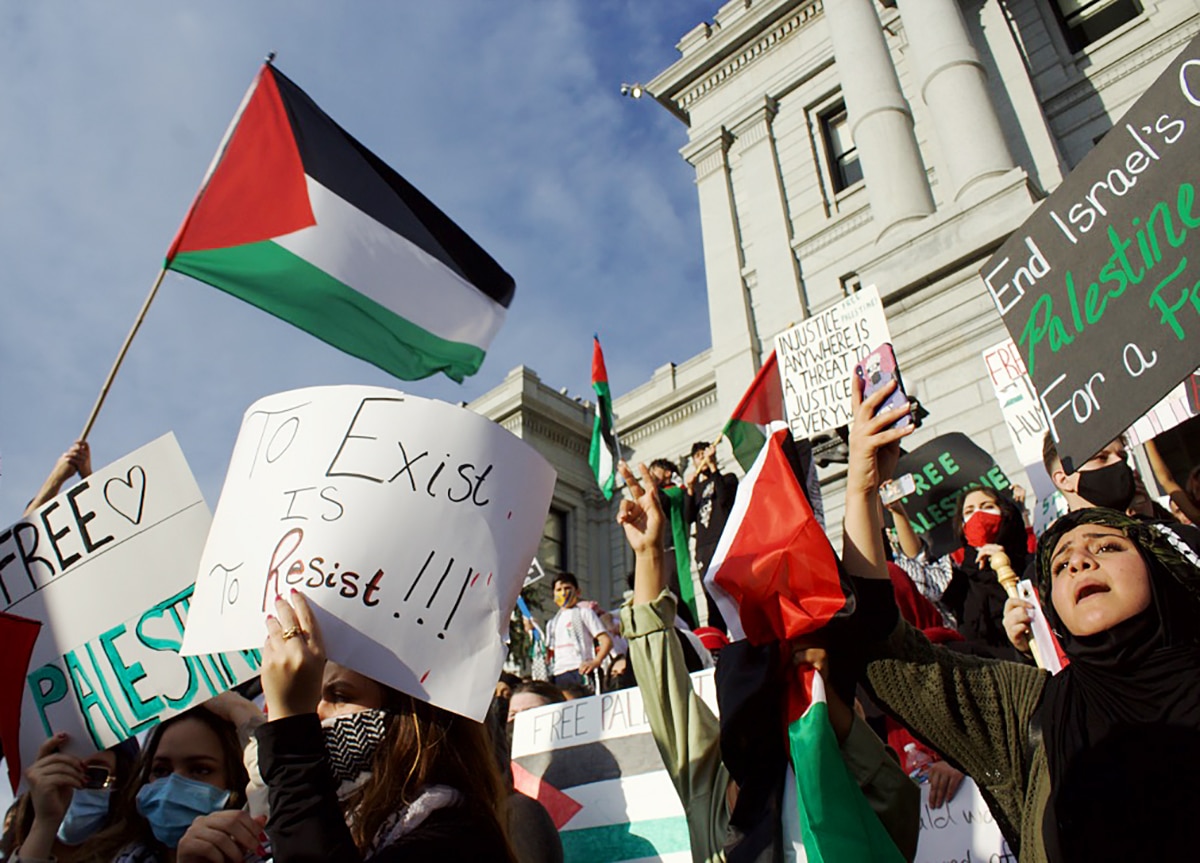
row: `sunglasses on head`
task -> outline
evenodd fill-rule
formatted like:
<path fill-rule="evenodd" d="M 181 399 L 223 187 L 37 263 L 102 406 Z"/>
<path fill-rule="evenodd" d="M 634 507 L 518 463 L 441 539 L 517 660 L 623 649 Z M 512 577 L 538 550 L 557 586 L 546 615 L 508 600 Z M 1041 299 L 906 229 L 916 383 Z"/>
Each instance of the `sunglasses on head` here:
<path fill-rule="evenodd" d="M 84 769 L 85 775 L 84 788 L 97 790 L 104 789 L 110 789 L 115 783 L 115 777 L 111 772 L 108 767 L 101 765 L 87 765 Z"/>

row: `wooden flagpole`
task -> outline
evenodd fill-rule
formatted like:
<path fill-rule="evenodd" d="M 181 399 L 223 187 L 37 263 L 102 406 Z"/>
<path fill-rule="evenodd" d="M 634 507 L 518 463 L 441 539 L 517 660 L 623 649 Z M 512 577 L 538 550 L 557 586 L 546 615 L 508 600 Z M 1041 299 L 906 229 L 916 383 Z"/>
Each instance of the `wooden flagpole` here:
<path fill-rule="evenodd" d="M 82 442 L 86 440 L 91 430 L 132 341 L 139 329 L 145 317 L 151 303 L 155 297 L 167 271 L 166 265 L 159 272 L 128 334 L 102 387 L 85 425 L 78 439 Z"/>

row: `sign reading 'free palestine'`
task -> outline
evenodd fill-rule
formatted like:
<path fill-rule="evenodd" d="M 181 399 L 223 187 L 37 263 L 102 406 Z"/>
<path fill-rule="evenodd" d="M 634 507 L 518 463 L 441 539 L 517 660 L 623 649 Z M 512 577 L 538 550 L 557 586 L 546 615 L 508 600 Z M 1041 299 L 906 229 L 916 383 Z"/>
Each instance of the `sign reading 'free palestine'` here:
<path fill-rule="evenodd" d="M 1200 177 L 1200 41 L 1192 41 L 1096 147 L 983 268 L 982 277 L 1023 358 L 1066 469 L 1072 471 L 1117 436 L 1196 368 L 1200 347 L 1200 209 L 1196 187 Z"/>

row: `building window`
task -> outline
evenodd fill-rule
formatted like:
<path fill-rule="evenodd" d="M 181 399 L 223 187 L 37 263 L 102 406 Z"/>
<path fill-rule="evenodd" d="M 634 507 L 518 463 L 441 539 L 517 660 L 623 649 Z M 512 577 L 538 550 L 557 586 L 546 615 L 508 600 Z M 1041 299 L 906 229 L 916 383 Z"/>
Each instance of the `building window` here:
<path fill-rule="evenodd" d="M 820 116 L 820 126 L 830 170 L 834 191 L 839 193 L 862 180 L 863 176 L 857 150 L 853 141 L 844 103 L 839 103 Z"/>
<path fill-rule="evenodd" d="M 1060 21 L 1068 46 L 1074 53 L 1079 51 L 1137 17 L 1142 11 L 1140 0 L 1055 0 L 1052 4 Z"/>
<path fill-rule="evenodd" d="M 538 559 L 547 573 L 551 578 L 558 573 L 568 570 L 567 526 L 568 512 L 552 507 L 547 516 L 537 555 Z"/>

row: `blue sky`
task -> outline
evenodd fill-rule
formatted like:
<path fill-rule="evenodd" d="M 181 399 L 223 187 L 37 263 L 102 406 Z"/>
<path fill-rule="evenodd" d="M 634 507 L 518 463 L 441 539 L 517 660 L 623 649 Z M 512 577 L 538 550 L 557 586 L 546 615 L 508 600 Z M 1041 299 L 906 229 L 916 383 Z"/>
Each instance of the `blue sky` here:
<path fill-rule="evenodd" d="M 644 382 L 658 365 L 688 359 L 710 343 L 694 173 L 677 153 L 687 139 L 683 125 L 651 101 L 622 98 L 620 83 L 648 80 L 676 59 L 675 42 L 719 6 L 682 0 L 542 0 L 324 3 L 312 2 L 43 2 L 0 5 L 0 405 L 0 521 L 11 523 L 80 429 L 236 106 L 267 51 L 278 51 L 277 65 L 338 121 L 425 193 L 488 249 L 517 280 L 517 297 L 481 371 L 461 387 L 443 378 L 405 384 L 201 283 L 169 273 L 89 439 L 97 468 L 173 429 L 210 504 L 214 507 L 243 411 L 265 394 L 310 385 L 345 383 L 381 384 L 451 401 L 467 401 L 494 387 L 516 365 L 530 365 L 553 387 L 589 396 L 590 335 L 600 332 L 615 395 Z"/>

